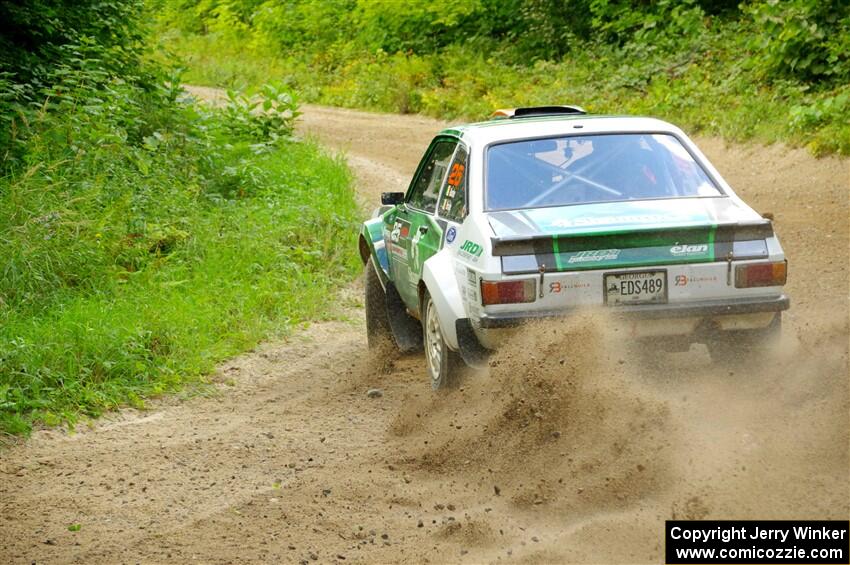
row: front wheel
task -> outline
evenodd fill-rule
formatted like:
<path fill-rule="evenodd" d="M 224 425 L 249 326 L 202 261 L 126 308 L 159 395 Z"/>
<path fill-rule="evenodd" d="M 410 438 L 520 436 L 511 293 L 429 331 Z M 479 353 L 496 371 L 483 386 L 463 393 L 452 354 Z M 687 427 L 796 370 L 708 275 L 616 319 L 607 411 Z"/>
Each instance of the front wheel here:
<path fill-rule="evenodd" d="M 386 307 L 385 294 L 375 269 L 372 257 L 367 260 L 365 267 L 365 305 L 367 340 L 368 346 L 370 350 L 381 352 L 389 352 L 394 346 Z"/>
<path fill-rule="evenodd" d="M 459 355 L 448 347 L 444 339 L 436 309 L 429 293 L 425 291 L 423 302 L 423 337 L 427 369 L 433 389 L 444 389 L 456 386 L 461 362 Z"/>

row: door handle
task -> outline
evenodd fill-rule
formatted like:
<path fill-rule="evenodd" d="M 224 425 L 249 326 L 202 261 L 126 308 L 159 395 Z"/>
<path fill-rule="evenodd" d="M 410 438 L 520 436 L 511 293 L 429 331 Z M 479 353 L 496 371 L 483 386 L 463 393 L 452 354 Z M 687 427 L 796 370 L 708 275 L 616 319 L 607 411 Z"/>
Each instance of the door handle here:
<path fill-rule="evenodd" d="M 428 226 L 423 225 L 418 228 L 420 234 L 424 234 L 423 235 L 428 232 Z"/>

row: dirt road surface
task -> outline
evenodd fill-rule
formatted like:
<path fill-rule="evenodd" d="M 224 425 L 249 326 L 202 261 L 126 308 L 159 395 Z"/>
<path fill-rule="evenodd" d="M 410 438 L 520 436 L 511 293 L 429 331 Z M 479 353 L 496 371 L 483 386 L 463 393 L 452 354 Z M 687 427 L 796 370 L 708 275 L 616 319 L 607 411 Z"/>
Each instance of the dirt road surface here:
<path fill-rule="evenodd" d="M 419 356 L 401 357 L 383 365 L 368 359 L 359 285 L 338 295 L 340 321 L 313 324 L 281 342 L 269 343 L 220 367 L 213 394 L 157 401 L 144 413 L 125 409 L 69 433 L 54 429 L 35 432 L 30 440 L 0 451 L 0 563 L 257 563 L 261 562 L 470 563 L 662 562 L 664 519 L 784 519 L 847 518 L 850 513 L 848 438 L 848 201 L 850 170 L 847 159 L 815 159 L 802 150 L 725 144 L 710 138 L 698 142 L 728 180 L 758 211 L 771 211 L 791 262 L 788 290 L 793 300 L 781 345 L 768 363 L 714 367 L 703 347 L 650 359 L 633 355 L 614 342 L 606 322 L 584 316 L 528 337 L 497 357 L 489 371 L 469 376 L 462 388 L 443 395 L 431 393 Z M 308 106 L 300 130 L 345 153 L 357 174 L 363 204 L 376 205 L 379 192 L 403 188 L 428 140 L 443 124 L 433 120 Z M 382 389 L 382 397 L 367 397 L 370 388 Z"/>

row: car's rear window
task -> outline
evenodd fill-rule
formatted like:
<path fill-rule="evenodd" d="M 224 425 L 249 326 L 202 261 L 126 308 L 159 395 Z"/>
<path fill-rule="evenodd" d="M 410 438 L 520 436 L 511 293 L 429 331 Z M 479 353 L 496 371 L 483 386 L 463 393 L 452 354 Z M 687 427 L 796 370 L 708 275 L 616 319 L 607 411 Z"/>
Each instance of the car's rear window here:
<path fill-rule="evenodd" d="M 491 146 L 487 153 L 486 187 L 485 196 L 487 210 L 516 209 L 600 202 L 660 198 L 718 196 L 723 195 L 711 179 L 675 136 L 664 134 L 640 133 L 575 136 L 509 142 Z"/>

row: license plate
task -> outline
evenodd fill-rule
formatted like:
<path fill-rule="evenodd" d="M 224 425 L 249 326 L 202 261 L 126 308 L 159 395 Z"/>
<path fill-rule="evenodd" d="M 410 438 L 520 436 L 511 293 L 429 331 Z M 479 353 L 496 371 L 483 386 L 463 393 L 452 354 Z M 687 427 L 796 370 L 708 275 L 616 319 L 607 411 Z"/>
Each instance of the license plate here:
<path fill-rule="evenodd" d="M 605 304 L 610 306 L 663 303 L 667 303 L 667 290 L 666 271 L 661 270 L 612 273 L 604 274 L 605 295 Z"/>

